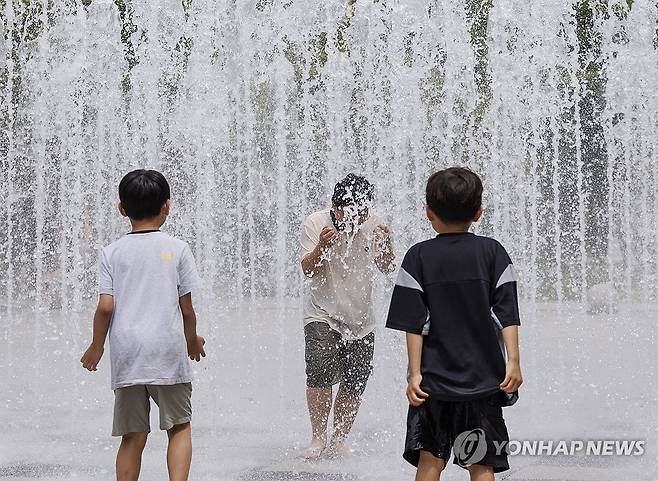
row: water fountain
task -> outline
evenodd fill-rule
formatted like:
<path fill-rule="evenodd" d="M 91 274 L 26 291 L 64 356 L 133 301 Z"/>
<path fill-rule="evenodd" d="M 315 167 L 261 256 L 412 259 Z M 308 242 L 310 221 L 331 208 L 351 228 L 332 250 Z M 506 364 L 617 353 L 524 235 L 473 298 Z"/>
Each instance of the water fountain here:
<path fill-rule="evenodd" d="M 172 185 L 174 208 L 166 229 L 191 243 L 206 285 L 198 300 L 215 354 L 199 369 L 200 451 L 200 477 L 258 469 L 280 459 L 285 467 L 306 434 L 300 321 L 296 300 L 303 280 L 298 264 L 298 229 L 304 215 L 326 204 L 334 182 L 348 171 L 362 172 L 377 185 L 377 209 L 391 225 L 399 252 L 431 234 L 423 218 L 423 182 L 432 170 L 454 164 L 467 164 L 482 174 L 487 192 L 485 217 L 475 230 L 498 237 L 510 250 L 522 279 L 527 401 L 509 415 L 522 436 L 626 436 L 656 439 L 656 425 L 644 425 L 658 392 L 655 379 L 658 189 L 656 114 L 658 107 L 658 5 L 647 1 L 557 1 L 510 2 L 426 0 L 353 0 L 310 3 L 297 0 L 131 2 L 127 0 L 41 1 L 1 1 L 0 98 L 0 317 L 2 321 L 1 378 L 8 386 L 0 419 L 21 434 L 14 443 L 0 439 L 0 464 L 39 459 L 21 452 L 35 440 L 31 422 L 43 427 L 58 444 L 40 443 L 46 462 L 72 464 L 72 472 L 110 479 L 107 430 L 96 419 L 105 419 L 111 400 L 104 378 L 88 378 L 75 366 L 89 328 L 98 250 L 128 229 L 116 212 L 116 185 L 126 171 L 142 165 L 163 170 Z M 334 472 L 367 475 L 407 472 L 397 457 L 404 400 L 397 395 L 402 377 L 400 338 L 382 331 L 377 370 L 356 436 L 365 460 L 387 458 L 372 472 L 354 459 Z M 384 311 L 390 282 L 381 279 L 377 309 Z M 80 437 L 93 461 L 81 462 L 73 453 Z M 602 421 L 609 410 L 628 409 L 615 423 Z M 238 342 L 255 355 L 239 362 Z M 560 420 L 533 424 L 548 412 Z M 518 459 L 517 464 L 530 466 L 535 460 Z M 253 446 L 246 455 L 235 446 Z M 247 399 L 234 389 L 251 391 Z M 158 472 L 155 462 L 144 473 Z"/>

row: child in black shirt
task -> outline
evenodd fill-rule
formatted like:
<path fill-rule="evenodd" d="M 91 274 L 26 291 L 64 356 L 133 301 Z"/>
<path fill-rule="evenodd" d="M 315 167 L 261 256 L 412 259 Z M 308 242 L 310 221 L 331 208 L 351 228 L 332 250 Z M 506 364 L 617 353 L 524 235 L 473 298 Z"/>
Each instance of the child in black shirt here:
<path fill-rule="evenodd" d="M 509 439 L 501 408 L 513 404 L 518 397 L 517 391 L 522 382 L 519 358 L 518 334 L 519 316 L 515 272 L 507 252 L 496 240 L 471 234 L 468 228 L 481 217 L 482 182 L 476 174 L 465 168 L 449 168 L 433 174 L 427 182 L 427 216 L 438 236 L 412 246 L 404 258 L 392 297 L 386 327 L 406 331 L 409 365 L 407 395 L 410 402 L 404 458 L 417 467 L 416 481 L 436 481 L 454 450 L 454 463 L 467 468 L 473 481 L 494 481 L 494 472 L 509 470 L 506 449 Z"/>

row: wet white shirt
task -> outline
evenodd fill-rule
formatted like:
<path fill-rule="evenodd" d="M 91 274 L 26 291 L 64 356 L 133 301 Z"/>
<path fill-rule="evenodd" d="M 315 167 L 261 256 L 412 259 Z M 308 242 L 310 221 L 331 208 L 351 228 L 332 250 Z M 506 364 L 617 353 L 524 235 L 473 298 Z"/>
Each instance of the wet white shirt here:
<path fill-rule="evenodd" d="M 317 321 L 326 323 L 348 340 L 360 339 L 366 336 L 374 330 L 376 323 L 372 303 L 372 288 L 377 269 L 374 261 L 376 254 L 376 228 L 383 222 L 377 216 L 371 215 L 365 223 L 361 225 L 355 233 L 340 232 L 338 239 L 327 253 L 327 259 L 312 277 L 307 279 L 304 291 L 304 325 Z M 333 227 L 330 209 L 310 214 L 303 223 L 301 235 L 301 259 L 314 250 L 318 243 L 322 229 L 327 226 Z"/>
<path fill-rule="evenodd" d="M 112 389 L 139 384 L 166 385 L 191 382 L 192 378 L 178 297 L 188 294 L 201 284 L 190 248 L 186 243 L 159 231 L 127 234 L 102 250 L 99 273 L 99 293 L 113 295 L 114 309 L 109 331 Z"/>

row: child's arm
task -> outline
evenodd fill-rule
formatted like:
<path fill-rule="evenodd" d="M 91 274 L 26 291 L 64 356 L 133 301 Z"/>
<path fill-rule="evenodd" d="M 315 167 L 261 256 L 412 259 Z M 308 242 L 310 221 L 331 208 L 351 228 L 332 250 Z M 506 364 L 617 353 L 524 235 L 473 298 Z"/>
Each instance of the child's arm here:
<path fill-rule="evenodd" d="M 500 385 L 500 389 L 506 393 L 510 394 L 516 392 L 523 382 L 520 365 L 519 341 L 517 325 L 511 325 L 502 329 L 502 335 L 507 353 L 506 373 L 504 381 Z"/>
<path fill-rule="evenodd" d="M 419 406 L 430 396 L 421 389 L 422 377 L 421 367 L 422 363 L 423 335 L 429 320 L 429 312 L 425 300 L 422 284 L 422 269 L 417 247 L 413 246 L 405 255 L 401 265 L 393 292 L 387 318 L 386 327 L 406 332 L 408 360 L 408 382 L 406 394 L 410 404 L 414 406 Z"/>
<path fill-rule="evenodd" d="M 205 357 L 206 355 L 204 348 L 205 340 L 202 336 L 197 335 L 196 324 L 196 315 L 192 303 L 191 293 L 187 293 L 179 298 L 179 304 L 183 318 L 184 328 L 184 332 L 187 344 L 188 354 L 191 360 L 200 361 L 201 357 Z"/>
<path fill-rule="evenodd" d="M 384 224 L 380 224 L 375 232 L 376 240 L 375 244 L 376 246 L 375 263 L 380 272 L 387 274 L 395 270 L 395 266 L 393 262 L 395 259 L 395 255 L 391 238 L 389 227 Z"/>
<path fill-rule="evenodd" d="M 491 310 L 492 316 L 500 329 L 507 354 L 506 371 L 505 376 L 499 387 L 504 392 L 508 394 L 515 393 L 523 382 L 520 367 L 520 360 L 518 330 L 520 323 L 517 288 L 517 277 L 510 256 L 501 245 L 497 243 L 495 252 L 494 267 L 494 286 Z"/>
<path fill-rule="evenodd" d="M 304 274 L 308 277 L 312 277 L 318 269 L 323 266 L 322 257 L 326 250 L 334 243 L 338 236 L 337 232 L 332 228 L 327 226 L 323 228 L 320 234 L 319 240 L 314 249 L 305 256 L 304 257 L 301 262 Z"/>
<path fill-rule="evenodd" d="M 113 296 L 108 294 L 100 294 L 98 304 L 94 315 L 93 324 L 93 337 L 90 345 L 80 360 L 84 368 L 90 371 L 96 371 L 98 363 L 102 357 L 104 350 L 104 345 L 111 321 L 113 310 Z"/>
<path fill-rule="evenodd" d="M 408 356 L 408 384 L 406 392 L 410 404 L 414 406 L 419 406 L 430 396 L 419 387 L 422 381 L 421 367 L 421 363 L 423 340 L 423 336 L 407 332 L 406 336 Z"/>

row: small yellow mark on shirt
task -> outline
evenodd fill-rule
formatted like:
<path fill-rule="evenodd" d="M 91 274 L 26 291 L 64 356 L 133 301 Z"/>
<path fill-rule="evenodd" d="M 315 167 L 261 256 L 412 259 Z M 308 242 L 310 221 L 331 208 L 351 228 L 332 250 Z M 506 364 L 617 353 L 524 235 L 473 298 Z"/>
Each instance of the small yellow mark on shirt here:
<path fill-rule="evenodd" d="M 166 261 L 170 261 L 174 258 L 173 257 L 172 253 L 168 251 L 165 251 L 161 253 L 161 255 L 162 259 Z"/>

